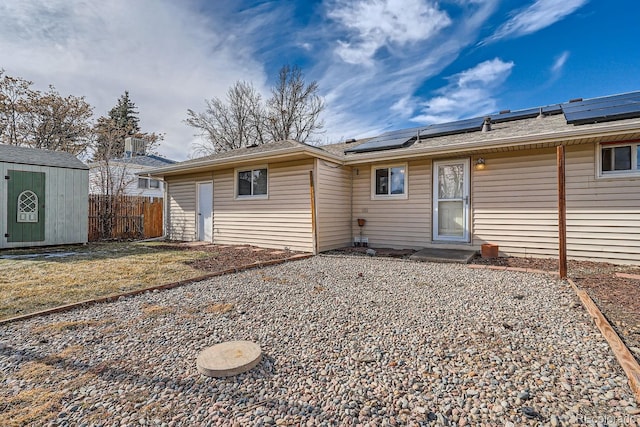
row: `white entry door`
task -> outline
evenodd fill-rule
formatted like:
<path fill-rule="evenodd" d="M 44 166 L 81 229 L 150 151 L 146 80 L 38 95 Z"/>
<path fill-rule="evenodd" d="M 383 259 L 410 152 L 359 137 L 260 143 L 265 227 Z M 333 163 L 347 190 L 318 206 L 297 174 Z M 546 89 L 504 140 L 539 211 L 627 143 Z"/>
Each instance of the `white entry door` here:
<path fill-rule="evenodd" d="M 470 158 L 462 159 L 442 161 L 434 161 L 433 168 L 433 240 L 438 241 L 446 241 L 469 242 L 469 180 Z"/>
<path fill-rule="evenodd" d="M 197 240 L 202 241 L 212 242 L 213 234 L 213 182 L 202 182 L 197 184 Z"/>

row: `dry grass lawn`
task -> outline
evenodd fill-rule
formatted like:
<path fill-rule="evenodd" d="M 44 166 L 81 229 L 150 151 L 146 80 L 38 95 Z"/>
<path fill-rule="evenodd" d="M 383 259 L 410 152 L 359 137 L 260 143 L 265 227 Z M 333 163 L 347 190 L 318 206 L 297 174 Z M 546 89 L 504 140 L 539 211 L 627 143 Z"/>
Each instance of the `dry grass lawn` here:
<path fill-rule="evenodd" d="M 194 261 L 213 257 L 216 253 L 194 250 L 174 250 L 151 243 L 118 243 L 93 244 L 58 248 L 5 251 L 0 253 L 0 320 L 15 316 L 71 303 L 174 282 L 201 276 L 206 273 L 190 265 Z"/>

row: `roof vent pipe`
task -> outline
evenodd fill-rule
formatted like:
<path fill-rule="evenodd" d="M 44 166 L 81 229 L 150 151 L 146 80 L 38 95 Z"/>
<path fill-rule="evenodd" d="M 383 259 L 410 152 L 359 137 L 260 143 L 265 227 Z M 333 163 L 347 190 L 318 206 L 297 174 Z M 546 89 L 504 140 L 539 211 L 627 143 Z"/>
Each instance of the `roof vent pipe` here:
<path fill-rule="evenodd" d="M 543 112 L 543 108 L 541 106 L 539 109 L 539 115 L 537 117 L 538 119 L 542 119 L 544 116 Z"/>
<path fill-rule="evenodd" d="M 482 128 L 482 132 L 486 132 L 491 131 L 491 119 L 490 117 L 486 117 L 485 116 L 484 121 Z"/>
<path fill-rule="evenodd" d="M 420 129 L 417 130 L 416 138 L 416 142 L 420 142 Z"/>

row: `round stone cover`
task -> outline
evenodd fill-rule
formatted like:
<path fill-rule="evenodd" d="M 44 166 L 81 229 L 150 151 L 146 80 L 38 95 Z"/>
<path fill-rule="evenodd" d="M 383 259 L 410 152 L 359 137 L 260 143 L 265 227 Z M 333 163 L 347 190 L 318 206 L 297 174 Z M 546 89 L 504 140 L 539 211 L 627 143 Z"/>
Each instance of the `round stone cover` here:
<path fill-rule="evenodd" d="M 204 349 L 198 356 L 196 361 L 197 369 L 201 374 L 211 377 L 223 377 L 236 375 L 247 371 L 253 368 L 260 362 L 262 355 L 261 347 L 257 344 L 249 341 L 228 341 Z"/>

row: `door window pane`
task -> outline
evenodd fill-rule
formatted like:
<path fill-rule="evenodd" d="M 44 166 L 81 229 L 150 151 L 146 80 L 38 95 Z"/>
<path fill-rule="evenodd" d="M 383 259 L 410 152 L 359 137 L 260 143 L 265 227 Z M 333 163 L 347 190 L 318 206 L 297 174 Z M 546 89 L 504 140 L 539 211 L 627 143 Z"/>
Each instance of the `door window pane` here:
<path fill-rule="evenodd" d="M 463 197 L 464 166 L 463 164 L 459 164 L 455 165 L 444 165 L 439 167 L 438 172 L 438 195 L 439 199 L 454 199 Z"/>
<path fill-rule="evenodd" d="M 464 231 L 463 206 L 463 201 L 440 201 L 438 205 L 438 236 L 455 237 L 464 237 Z"/>

